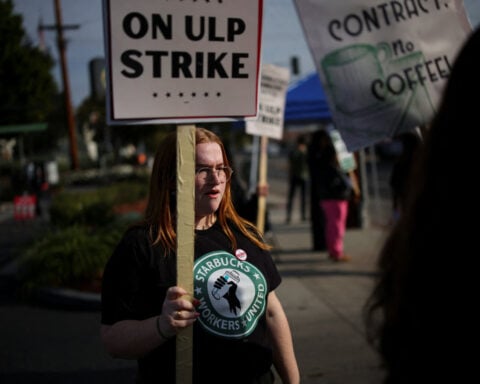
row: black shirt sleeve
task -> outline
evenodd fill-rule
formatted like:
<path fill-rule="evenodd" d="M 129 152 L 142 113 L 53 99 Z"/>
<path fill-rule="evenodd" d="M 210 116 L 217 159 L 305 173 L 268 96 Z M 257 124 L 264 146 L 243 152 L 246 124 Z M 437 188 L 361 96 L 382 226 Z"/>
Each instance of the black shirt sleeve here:
<path fill-rule="evenodd" d="M 172 257 L 164 255 L 160 248 L 151 246 L 146 230 L 142 228 L 137 228 L 128 231 L 117 246 L 105 267 L 102 282 L 102 324 L 113 324 L 118 321 L 128 319 L 141 320 L 161 313 L 161 307 L 168 287 L 175 285 L 175 263 Z"/>

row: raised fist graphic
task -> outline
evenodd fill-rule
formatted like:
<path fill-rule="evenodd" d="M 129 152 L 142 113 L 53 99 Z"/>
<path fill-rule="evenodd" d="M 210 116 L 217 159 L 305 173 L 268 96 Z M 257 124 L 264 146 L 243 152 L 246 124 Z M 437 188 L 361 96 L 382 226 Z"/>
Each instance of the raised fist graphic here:
<path fill-rule="evenodd" d="M 219 300 L 223 297 L 228 301 L 229 305 L 230 312 L 237 314 L 237 308 L 240 309 L 241 308 L 240 303 L 236 295 L 236 293 L 240 279 L 238 273 L 235 271 L 227 271 L 217 279 L 214 284 L 214 288 L 212 290 L 212 295 L 215 299 Z"/>

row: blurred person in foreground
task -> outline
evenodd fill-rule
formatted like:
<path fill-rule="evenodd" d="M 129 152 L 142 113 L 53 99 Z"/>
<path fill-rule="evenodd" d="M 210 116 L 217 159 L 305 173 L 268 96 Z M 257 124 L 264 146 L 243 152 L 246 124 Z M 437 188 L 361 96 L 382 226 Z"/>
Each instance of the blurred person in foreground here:
<path fill-rule="evenodd" d="M 175 231 L 176 195 L 176 133 L 170 134 L 161 144 L 156 154 L 151 176 L 149 196 L 144 220 L 128 230 L 114 251 L 103 272 L 101 338 L 109 354 L 114 357 L 138 360 L 138 383 L 175 383 L 176 334 L 184 328 L 193 326 L 193 379 L 195 383 L 222 381 L 241 384 L 273 383 L 274 379 L 272 364 L 284 383 L 299 383 L 299 372 L 294 351 L 292 337 L 287 318 L 275 291 L 282 280 L 269 252 L 270 247 L 264 242 L 256 227 L 240 217 L 233 207 L 230 188 L 232 172 L 223 144 L 217 134 L 202 128 L 196 128 L 195 177 L 195 255 L 187 255 L 194 258 L 194 293 L 176 285 L 176 235 Z"/>
<path fill-rule="evenodd" d="M 466 383 L 478 376 L 477 367 L 478 327 L 478 269 L 471 266 L 478 253 L 479 227 L 475 223 L 480 214 L 479 200 L 467 190 L 465 180 L 473 183 L 478 163 L 478 142 L 470 137 L 474 132 L 474 122 L 478 121 L 479 99 L 474 96 L 480 88 L 480 29 L 477 28 L 471 35 L 456 58 L 438 110 L 425 137 L 419 160 L 414 169 L 406 202 L 398 221 L 391 231 L 380 253 L 378 277 L 373 292 L 366 305 L 366 321 L 369 339 L 378 350 L 383 361 L 386 372 L 385 383 L 430 383 L 443 382 Z"/>

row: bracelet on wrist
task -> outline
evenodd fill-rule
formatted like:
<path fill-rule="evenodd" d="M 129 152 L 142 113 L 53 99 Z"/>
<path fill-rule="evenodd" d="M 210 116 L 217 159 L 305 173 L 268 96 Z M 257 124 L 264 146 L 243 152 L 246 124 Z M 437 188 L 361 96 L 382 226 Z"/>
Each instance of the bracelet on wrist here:
<path fill-rule="evenodd" d="M 170 339 L 161 331 L 160 324 L 160 316 L 157 316 L 156 321 L 156 325 L 157 331 L 161 338 L 165 340 L 166 340 Z"/>

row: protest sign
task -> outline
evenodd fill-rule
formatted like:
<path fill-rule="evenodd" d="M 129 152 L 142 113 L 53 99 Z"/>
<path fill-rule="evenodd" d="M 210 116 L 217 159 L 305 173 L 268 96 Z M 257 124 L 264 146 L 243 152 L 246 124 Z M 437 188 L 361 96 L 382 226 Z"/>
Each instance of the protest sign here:
<path fill-rule="evenodd" d="M 107 72 L 107 120 L 108 124 L 175 123 L 185 123 L 177 126 L 177 211 L 176 215 L 177 233 L 177 283 L 193 294 L 194 201 L 195 126 L 187 123 L 255 117 L 257 113 L 263 1 L 257 0 L 205 2 L 140 0 L 133 1 L 103 0 Z M 193 382 L 193 332 L 191 326 L 176 336 L 176 383 L 187 384 Z"/>
<path fill-rule="evenodd" d="M 351 151 L 370 145 L 383 139 L 428 123 L 435 112 L 444 85 L 449 76 L 452 64 L 463 42 L 471 31 L 462 1 L 454 0 L 414 0 L 392 1 L 359 0 L 343 1 L 315 0 L 295 0 L 297 10 L 320 77 L 325 89 L 335 125 L 340 132 L 345 143 Z"/>
<path fill-rule="evenodd" d="M 108 92 L 107 97 L 107 110 L 108 120 L 111 124 L 131 122 L 184 122 L 225 120 L 242 117 L 253 118 L 257 113 L 257 100 L 261 43 L 262 15 L 262 0 L 207 2 L 196 2 L 137 0 L 133 2 L 117 0 L 104 0 L 104 10 Z"/>
<path fill-rule="evenodd" d="M 268 138 L 278 139 L 282 139 L 283 135 L 283 127 L 286 95 L 290 74 L 289 69 L 269 64 L 263 66 L 261 73 L 261 81 L 259 101 L 259 111 L 257 119 L 246 122 L 246 132 L 261 137 L 258 186 L 259 190 L 267 188 L 267 156 Z M 258 199 L 257 220 L 256 225 L 262 233 L 265 226 L 266 196 L 263 194 L 259 194 Z"/>
<path fill-rule="evenodd" d="M 283 129 L 285 106 L 286 94 L 289 82 L 290 74 L 289 69 L 269 64 L 262 66 L 261 75 L 261 82 L 259 94 L 259 109 L 257 118 L 246 122 L 246 132 L 253 135 L 264 136 L 279 140 L 283 138 Z"/>
<path fill-rule="evenodd" d="M 348 151 L 344 142 L 338 130 L 334 129 L 330 129 L 329 133 L 335 147 L 336 152 L 338 161 L 341 168 L 344 172 L 350 172 L 355 170 L 357 166 L 355 158 L 352 152 Z"/>

